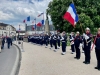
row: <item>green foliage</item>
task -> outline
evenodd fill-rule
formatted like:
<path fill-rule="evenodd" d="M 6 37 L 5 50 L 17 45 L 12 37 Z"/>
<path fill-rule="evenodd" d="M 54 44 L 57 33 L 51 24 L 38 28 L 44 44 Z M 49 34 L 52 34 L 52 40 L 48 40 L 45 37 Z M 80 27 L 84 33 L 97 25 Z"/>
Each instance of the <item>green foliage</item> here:
<path fill-rule="evenodd" d="M 53 0 L 53 1 L 49 3 L 48 8 L 48 10 L 47 10 L 49 14 L 51 17 L 53 24 L 55 27 L 55 28 L 60 30 L 61 32 L 64 31 L 68 32 L 75 31 L 75 32 L 78 31 L 82 32 L 82 29 L 83 28 L 84 31 L 86 27 L 89 27 L 90 28 L 92 33 L 94 33 L 94 30 L 96 30 L 96 28 L 100 27 L 100 22 L 99 24 L 100 18 L 100 0 L 73 0 L 74 4 L 76 8 L 79 18 L 79 21 L 76 25 L 74 29 L 73 26 L 68 22 L 62 18 L 65 13 L 67 10 L 69 6 L 72 1 L 72 0 Z M 82 26 L 82 28 L 80 27 Z"/>

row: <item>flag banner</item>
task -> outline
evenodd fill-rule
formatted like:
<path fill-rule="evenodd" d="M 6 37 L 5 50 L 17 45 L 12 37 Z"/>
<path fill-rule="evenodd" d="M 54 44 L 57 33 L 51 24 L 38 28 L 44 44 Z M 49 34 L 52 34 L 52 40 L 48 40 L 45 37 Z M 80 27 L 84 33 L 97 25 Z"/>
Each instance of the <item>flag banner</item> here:
<path fill-rule="evenodd" d="M 23 23 L 27 22 L 25 21 L 27 20 L 23 20 Z"/>
<path fill-rule="evenodd" d="M 33 24 L 32 29 L 33 31 L 35 29 Z"/>
<path fill-rule="evenodd" d="M 28 16 L 27 19 L 27 21 L 30 21 L 30 16 Z"/>
<path fill-rule="evenodd" d="M 43 21 L 42 19 L 41 24 L 44 25 L 44 20 Z"/>
<path fill-rule="evenodd" d="M 34 26 L 34 29 L 36 29 L 36 23 Z"/>
<path fill-rule="evenodd" d="M 43 25 L 39 22 L 38 24 L 37 22 L 37 26 L 40 27 Z"/>
<path fill-rule="evenodd" d="M 42 13 L 37 16 L 39 17 L 45 13 Z"/>
<path fill-rule="evenodd" d="M 31 22 L 34 23 L 34 21 Z"/>
<path fill-rule="evenodd" d="M 76 11 L 75 7 L 73 3 L 71 3 L 67 11 L 64 15 L 63 18 L 69 22 L 74 26 L 75 26 L 79 19 L 77 14 Z"/>

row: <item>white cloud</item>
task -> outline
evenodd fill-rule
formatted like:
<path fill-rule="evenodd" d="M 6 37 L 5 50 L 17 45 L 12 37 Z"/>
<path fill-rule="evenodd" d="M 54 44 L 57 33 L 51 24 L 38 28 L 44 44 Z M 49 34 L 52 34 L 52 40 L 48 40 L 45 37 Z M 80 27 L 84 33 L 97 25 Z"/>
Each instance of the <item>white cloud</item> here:
<path fill-rule="evenodd" d="M 39 1 L 33 0 L 15 0 L 17 1 L 11 0 L 1 0 L 3 1 L 0 0 L 1 1 L 0 4 L 0 21 L 5 23 L 13 25 L 18 29 L 20 23 L 21 24 L 22 23 L 24 19 L 25 19 L 29 16 L 31 16 L 31 23 L 33 19 L 34 21 L 34 18 L 38 16 L 39 14 L 43 12 L 46 13 L 46 10 L 49 2 L 53 0 L 42 0 L 38 2 Z M 42 20 L 43 17 L 42 16 L 38 18 L 37 17 L 37 22 Z M 22 24 L 22 29 L 26 29 L 25 28 Z"/>

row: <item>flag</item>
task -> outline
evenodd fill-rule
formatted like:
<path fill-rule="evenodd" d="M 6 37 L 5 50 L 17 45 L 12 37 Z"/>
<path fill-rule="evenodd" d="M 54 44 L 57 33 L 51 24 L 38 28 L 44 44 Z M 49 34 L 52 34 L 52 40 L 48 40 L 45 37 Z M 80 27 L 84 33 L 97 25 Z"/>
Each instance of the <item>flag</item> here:
<path fill-rule="evenodd" d="M 75 26 L 75 25 L 78 21 L 79 19 L 77 14 L 76 11 L 75 7 L 73 3 L 71 3 L 67 11 L 64 15 L 63 18 L 69 22 L 74 26 Z"/>
<path fill-rule="evenodd" d="M 45 13 L 42 13 L 37 16 L 39 17 Z"/>
<path fill-rule="evenodd" d="M 32 29 L 34 30 L 35 29 L 33 24 Z"/>
<path fill-rule="evenodd" d="M 36 23 L 34 26 L 34 29 L 36 29 Z"/>
<path fill-rule="evenodd" d="M 27 21 L 30 21 L 30 16 L 28 16 L 27 19 Z"/>
<path fill-rule="evenodd" d="M 39 22 L 38 24 L 37 22 L 37 26 L 40 27 L 43 25 Z"/>
<path fill-rule="evenodd" d="M 32 26 L 33 31 L 35 29 L 36 29 L 36 24 Z"/>
<path fill-rule="evenodd" d="M 43 21 L 42 19 L 41 24 L 44 25 L 44 20 Z"/>
<path fill-rule="evenodd" d="M 31 22 L 34 23 L 34 21 Z"/>
<path fill-rule="evenodd" d="M 27 22 L 25 21 L 27 20 L 23 20 L 23 23 Z"/>

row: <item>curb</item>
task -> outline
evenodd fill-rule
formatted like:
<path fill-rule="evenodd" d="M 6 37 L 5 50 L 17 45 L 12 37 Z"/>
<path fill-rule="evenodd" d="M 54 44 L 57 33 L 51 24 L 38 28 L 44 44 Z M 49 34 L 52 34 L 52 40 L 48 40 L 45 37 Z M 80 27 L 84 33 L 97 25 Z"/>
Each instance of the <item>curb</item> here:
<path fill-rule="evenodd" d="M 12 70 L 10 75 L 18 75 L 21 63 L 21 57 L 22 59 L 21 53 L 21 49 L 17 46 L 19 45 L 17 45 L 13 43 L 13 44 L 17 50 L 17 56 Z"/>

